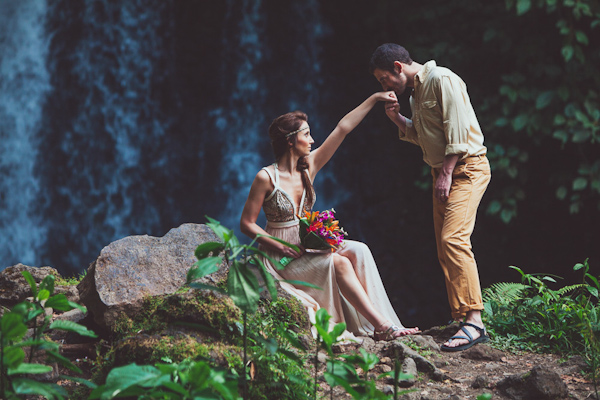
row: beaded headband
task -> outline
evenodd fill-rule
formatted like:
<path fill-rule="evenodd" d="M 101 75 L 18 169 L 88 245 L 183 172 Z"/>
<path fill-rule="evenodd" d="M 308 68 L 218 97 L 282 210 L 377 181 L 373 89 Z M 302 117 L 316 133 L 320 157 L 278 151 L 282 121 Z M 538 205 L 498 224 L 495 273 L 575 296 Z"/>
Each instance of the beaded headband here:
<path fill-rule="evenodd" d="M 302 131 L 309 129 L 309 128 L 307 125 L 306 127 L 293 131 L 285 135 L 285 138 L 287 138 Z"/>

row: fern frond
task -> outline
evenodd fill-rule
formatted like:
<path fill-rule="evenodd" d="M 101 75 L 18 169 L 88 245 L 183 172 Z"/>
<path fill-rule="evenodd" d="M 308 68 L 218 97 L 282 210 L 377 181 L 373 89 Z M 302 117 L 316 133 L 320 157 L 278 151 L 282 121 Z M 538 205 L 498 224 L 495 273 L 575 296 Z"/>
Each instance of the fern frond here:
<path fill-rule="evenodd" d="M 581 283 L 583 284 L 576 284 L 568 286 L 563 287 L 557 290 L 556 292 L 561 296 L 577 289 L 583 289 L 588 285 Z"/>
<path fill-rule="evenodd" d="M 523 299 L 522 294 L 528 289 L 532 287 L 520 283 L 508 282 L 499 282 L 483 290 L 483 301 L 488 302 L 492 300 L 502 304 Z"/>

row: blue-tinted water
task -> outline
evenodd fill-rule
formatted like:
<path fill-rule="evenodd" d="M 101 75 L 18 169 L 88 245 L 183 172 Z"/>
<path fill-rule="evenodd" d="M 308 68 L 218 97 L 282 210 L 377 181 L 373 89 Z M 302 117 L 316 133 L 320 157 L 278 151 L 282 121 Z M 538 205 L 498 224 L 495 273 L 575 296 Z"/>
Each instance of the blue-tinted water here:
<path fill-rule="evenodd" d="M 66 273 L 84 270 L 106 244 L 125 236 L 139 234 L 160 235 L 184 222 L 204 222 L 205 213 L 236 229 L 248 189 L 258 169 L 272 161 L 266 131 L 272 117 L 299 107 L 310 113 L 316 106 L 320 81 L 319 41 L 325 32 L 314 0 L 287 6 L 286 12 L 294 18 L 294 26 L 286 29 L 289 41 L 273 40 L 273 31 L 289 24 L 266 12 L 264 2 L 249 0 L 192 8 L 191 3 L 170 1 L 85 1 L 1 0 L 0 5 L 0 138 L 1 197 L 0 212 L 0 269 L 20 262 L 31 265 L 51 265 Z M 311 125 L 319 127 L 319 118 L 312 118 Z"/>

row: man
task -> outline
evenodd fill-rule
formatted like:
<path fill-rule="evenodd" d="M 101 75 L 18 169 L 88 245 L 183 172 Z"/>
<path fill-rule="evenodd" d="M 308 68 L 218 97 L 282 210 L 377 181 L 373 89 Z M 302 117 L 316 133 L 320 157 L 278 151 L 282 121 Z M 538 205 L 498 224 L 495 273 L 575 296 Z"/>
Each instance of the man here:
<path fill-rule="evenodd" d="M 404 47 L 389 42 L 377 48 L 370 61 L 370 71 L 386 91 L 395 91 L 398 96 L 409 87 L 413 88 L 410 99 L 412 121 L 401 114 L 398 102 L 386 103 L 386 114 L 399 128 L 399 138 L 422 147 L 424 161 L 432 168 L 434 227 L 439 261 L 443 270 L 453 319 L 461 321 L 460 330 L 441 347 L 446 351 L 460 351 L 488 340 L 481 317 L 483 306 L 477 266 L 471 248 L 470 237 L 474 228 L 477 209 L 491 177 L 490 168 L 483 142 L 484 138 L 462 79 L 447 68 L 437 66 L 434 60 L 422 65 L 412 60 Z"/>

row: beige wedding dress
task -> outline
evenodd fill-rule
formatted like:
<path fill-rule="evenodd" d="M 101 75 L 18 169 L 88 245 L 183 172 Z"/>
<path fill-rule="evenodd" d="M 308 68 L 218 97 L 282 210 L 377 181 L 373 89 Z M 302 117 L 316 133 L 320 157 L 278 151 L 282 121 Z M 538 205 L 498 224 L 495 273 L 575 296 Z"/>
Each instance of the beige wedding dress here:
<path fill-rule="evenodd" d="M 330 323 L 335 324 L 342 322 L 347 323 L 347 331 L 342 335 L 342 339 L 356 339 L 353 335 L 362 336 L 373 335 L 374 328 L 341 294 L 337 282 L 332 253 L 318 254 L 306 253 L 291 262 L 282 270 L 278 270 L 266 259 L 262 259 L 270 273 L 278 280 L 295 280 L 308 282 L 321 288 L 322 290 L 281 282 L 282 288 L 299 299 L 307 309 L 311 322 L 315 322 L 315 313 L 321 308 L 325 308 L 332 317 Z M 298 214 L 311 210 L 313 204 L 306 204 L 306 190 L 302 196 L 300 204 L 297 208 L 292 198 L 279 185 L 279 173 L 277 164 L 273 164 L 273 168 L 263 168 L 268 174 L 275 188 L 264 201 L 263 208 L 267 220 L 266 233 L 296 245 L 300 244 Z M 348 258 L 354 267 L 357 276 L 374 306 L 385 318 L 401 328 L 403 327 L 392 306 L 387 295 L 373 257 L 367 245 L 358 241 L 344 240 L 344 246 L 336 252 Z M 277 261 L 282 258 L 280 254 L 266 248 L 260 248 Z M 313 189 L 313 199 L 317 198 Z"/>

